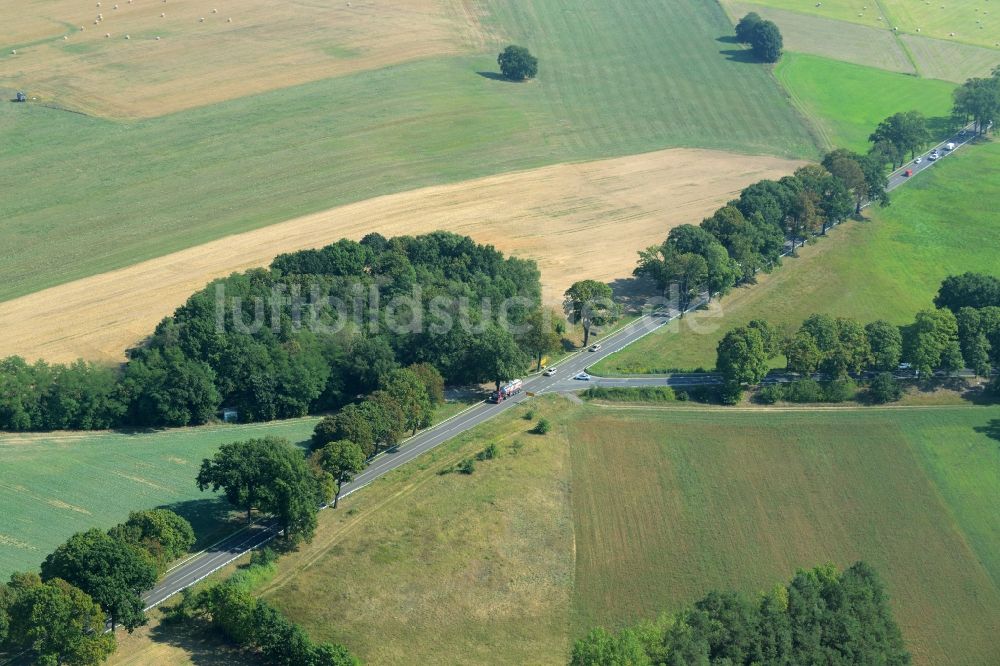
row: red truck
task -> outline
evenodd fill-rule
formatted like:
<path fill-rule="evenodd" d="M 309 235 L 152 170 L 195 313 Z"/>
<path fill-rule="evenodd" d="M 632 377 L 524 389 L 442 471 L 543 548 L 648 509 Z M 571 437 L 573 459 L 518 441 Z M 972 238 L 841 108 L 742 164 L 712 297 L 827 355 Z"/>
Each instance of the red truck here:
<path fill-rule="evenodd" d="M 514 379 L 507 383 L 500 386 L 499 390 L 492 392 L 489 397 L 489 402 L 496 404 L 500 403 L 519 393 L 523 390 L 523 381 L 520 379 Z"/>

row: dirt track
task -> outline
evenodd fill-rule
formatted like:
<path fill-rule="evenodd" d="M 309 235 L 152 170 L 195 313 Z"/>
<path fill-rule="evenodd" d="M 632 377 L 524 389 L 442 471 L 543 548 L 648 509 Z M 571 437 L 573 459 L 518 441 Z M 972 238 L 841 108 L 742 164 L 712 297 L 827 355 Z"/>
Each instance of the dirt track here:
<path fill-rule="evenodd" d="M 192 293 L 212 279 L 252 267 L 267 265 L 276 254 L 321 246 L 345 237 L 357 239 L 374 230 L 388 237 L 442 229 L 464 234 L 514 255 L 536 259 L 541 270 L 544 296 L 548 303 L 558 303 L 566 286 L 583 277 L 608 281 L 629 276 L 638 250 L 663 240 L 671 227 L 684 223 L 696 223 L 751 181 L 788 174 L 800 163 L 782 159 L 686 149 L 663 151 L 596 162 L 553 166 L 376 198 L 272 225 L 12 300 L 0 304 L 0 357 L 14 354 L 56 362 L 82 358 L 101 361 L 121 361 L 124 349 L 142 339 Z"/>

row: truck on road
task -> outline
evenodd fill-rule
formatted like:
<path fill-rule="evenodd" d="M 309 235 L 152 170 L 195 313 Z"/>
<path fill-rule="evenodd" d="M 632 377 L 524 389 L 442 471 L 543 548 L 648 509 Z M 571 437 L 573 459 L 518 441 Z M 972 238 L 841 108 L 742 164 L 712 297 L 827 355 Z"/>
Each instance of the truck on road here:
<path fill-rule="evenodd" d="M 519 393 L 523 390 L 523 381 L 520 379 L 514 379 L 500 386 L 498 390 L 491 393 L 488 400 L 492 403 L 498 404 L 506 400 Z"/>

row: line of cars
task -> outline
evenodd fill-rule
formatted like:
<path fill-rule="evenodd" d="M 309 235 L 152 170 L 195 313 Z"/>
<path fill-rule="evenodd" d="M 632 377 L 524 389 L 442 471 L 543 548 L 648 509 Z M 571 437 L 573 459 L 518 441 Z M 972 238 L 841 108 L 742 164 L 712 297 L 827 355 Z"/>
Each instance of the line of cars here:
<path fill-rule="evenodd" d="M 927 157 L 928 161 L 935 161 L 941 158 L 942 154 L 935 147 Z M 945 144 L 945 151 L 950 152 L 956 148 L 956 144 L 953 142 L 949 142 Z M 912 164 L 919 165 L 923 163 L 923 156 L 917 156 Z M 914 170 L 908 169 L 903 173 L 907 177 L 912 176 Z"/>

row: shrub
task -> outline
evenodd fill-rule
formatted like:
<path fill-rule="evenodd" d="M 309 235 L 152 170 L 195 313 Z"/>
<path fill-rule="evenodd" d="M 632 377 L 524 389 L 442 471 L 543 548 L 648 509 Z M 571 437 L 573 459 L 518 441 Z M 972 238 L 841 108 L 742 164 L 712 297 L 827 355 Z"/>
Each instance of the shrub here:
<path fill-rule="evenodd" d="M 685 402 L 689 400 L 689 395 L 687 391 L 682 390 L 676 391 L 675 396 L 677 401 Z"/>
<path fill-rule="evenodd" d="M 733 382 L 727 382 L 720 390 L 718 396 L 722 403 L 726 405 L 734 405 L 739 403 L 743 395 L 743 388 L 739 383 Z"/>
<path fill-rule="evenodd" d="M 587 399 L 597 399 L 616 402 L 672 402 L 678 398 L 670 386 L 651 386 L 649 387 L 592 387 L 583 392 L 583 397 Z"/>
<path fill-rule="evenodd" d="M 551 426 L 548 420 L 542 417 L 531 431 L 531 432 L 535 434 L 543 435 L 547 434 L 551 430 Z"/>
<path fill-rule="evenodd" d="M 467 458 L 460 461 L 456 467 L 457 472 L 464 474 L 469 475 L 474 474 L 475 466 L 473 458 Z"/>
<path fill-rule="evenodd" d="M 265 547 L 260 549 L 252 551 L 249 563 L 249 566 L 254 567 L 254 566 L 267 567 L 275 563 L 278 559 L 278 555 L 274 550 L 269 547 Z"/>
<path fill-rule="evenodd" d="M 789 402 L 798 403 L 809 403 L 822 402 L 824 398 L 824 394 L 822 388 L 818 382 L 809 378 L 804 378 L 788 384 L 784 390 L 784 399 Z"/>
<path fill-rule="evenodd" d="M 533 409 L 529 409 L 524 413 L 523 418 L 525 420 L 530 421 L 534 419 L 535 415 L 535 413 Z"/>
<path fill-rule="evenodd" d="M 782 386 L 777 384 L 763 386 L 757 393 L 755 397 L 755 401 L 761 404 L 772 405 L 784 399 L 784 390 Z"/>
<path fill-rule="evenodd" d="M 846 379 L 829 382 L 825 384 L 823 392 L 826 402 L 838 403 L 845 402 L 855 399 L 857 394 L 857 384 L 852 380 Z"/>
<path fill-rule="evenodd" d="M 492 460 L 499 457 L 499 449 L 496 443 L 491 443 L 476 455 L 476 460 L 481 461 Z"/>
<path fill-rule="evenodd" d="M 897 401 L 902 397 L 902 388 L 896 380 L 891 374 L 886 372 L 878 375 L 873 379 L 868 388 L 867 395 L 869 401 L 875 404 L 884 404 Z"/>

